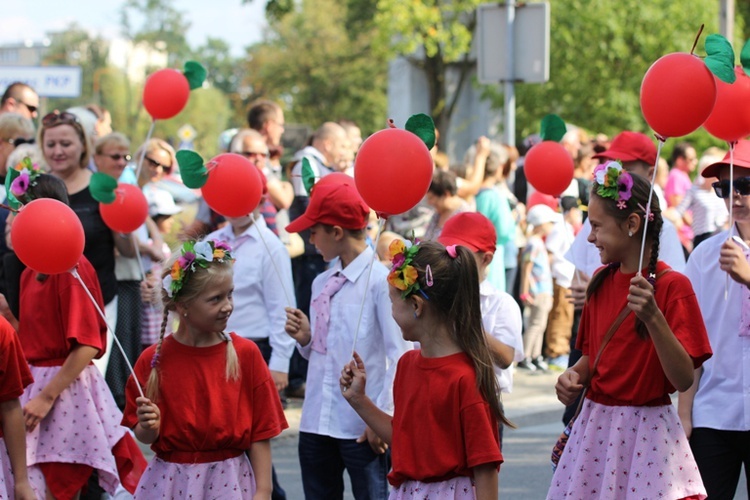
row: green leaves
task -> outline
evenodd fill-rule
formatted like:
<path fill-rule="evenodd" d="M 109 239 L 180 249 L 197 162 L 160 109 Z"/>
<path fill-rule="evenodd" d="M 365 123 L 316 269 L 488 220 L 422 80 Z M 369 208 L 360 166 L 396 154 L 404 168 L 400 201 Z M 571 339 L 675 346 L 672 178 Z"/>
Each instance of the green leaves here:
<path fill-rule="evenodd" d="M 707 55 L 704 61 L 706 65 L 715 76 L 724 82 L 729 84 L 734 83 L 736 76 L 734 70 L 734 61 L 735 57 L 733 49 L 729 41 L 721 35 L 717 34 L 711 34 L 706 38 L 705 47 Z"/>
<path fill-rule="evenodd" d="M 750 39 L 744 45 L 741 51 L 740 55 L 740 59 L 743 69 L 747 75 L 750 75 Z"/>
<path fill-rule="evenodd" d="M 317 179 L 315 173 L 312 168 L 309 160 L 305 156 L 302 159 L 302 172 L 301 172 L 303 184 L 307 192 L 310 193 Z"/>
<path fill-rule="evenodd" d="M 434 122 L 430 116 L 421 113 L 410 116 L 405 125 L 405 129 L 413 133 L 422 139 L 429 151 L 434 146 L 436 138 Z"/>
<path fill-rule="evenodd" d="M 199 63 L 195 61 L 187 61 L 185 64 L 183 73 L 189 83 L 191 91 L 202 86 L 207 76 L 207 70 Z"/>
<path fill-rule="evenodd" d="M 14 210 L 18 210 L 21 206 L 21 202 L 13 195 L 10 188 L 13 181 L 16 178 L 20 175 L 20 172 L 14 168 L 9 168 L 7 172 L 5 182 L 6 198 L 6 202 L 10 208 Z"/>
<path fill-rule="evenodd" d="M 189 150 L 181 150 L 176 152 L 176 157 L 180 168 L 180 172 L 184 185 L 192 189 L 197 189 L 202 187 L 206 182 L 208 178 L 208 172 L 205 167 L 203 158 L 198 154 Z"/>
<path fill-rule="evenodd" d="M 547 140 L 557 142 L 561 140 L 567 131 L 565 123 L 557 114 L 549 114 L 542 118 L 540 135 L 542 140 Z"/>
<path fill-rule="evenodd" d="M 92 175 L 90 182 L 89 189 L 93 198 L 101 203 L 110 204 L 114 202 L 116 197 L 115 190 L 118 184 L 117 180 L 106 174 L 97 172 Z"/>

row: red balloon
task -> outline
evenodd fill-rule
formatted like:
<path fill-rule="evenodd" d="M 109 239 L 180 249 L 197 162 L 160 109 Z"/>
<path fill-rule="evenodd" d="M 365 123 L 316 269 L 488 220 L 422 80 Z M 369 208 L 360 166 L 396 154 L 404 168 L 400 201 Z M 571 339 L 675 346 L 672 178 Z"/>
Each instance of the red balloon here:
<path fill-rule="evenodd" d="M 556 197 L 561 195 L 569 186 L 574 176 L 574 164 L 569 152 L 559 143 L 551 141 L 544 141 L 533 146 L 528 152 L 524 161 L 524 173 L 529 183 L 539 192 Z"/>
<path fill-rule="evenodd" d="M 433 161 L 430 153 L 424 142 L 415 134 L 404 129 L 389 128 L 377 132 L 364 141 L 355 159 L 354 172 L 355 185 L 365 203 L 382 216 L 386 216 L 403 213 L 411 209 L 424 197 L 431 183 L 433 171 Z"/>
<path fill-rule="evenodd" d="M 703 125 L 706 130 L 715 137 L 731 143 L 750 135 L 750 78 L 744 71 L 742 67 L 736 66 L 735 71 L 737 79 L 732 85 L 715 78 L 717 89 L 717 98 L 712 113 Z"/>
<path fill-rule="evenodd" d="M 15 252 L 21 261 L 28 267 L 39 273 L 48 274 L 57 274 L 72 270 L 82 257 L 85 243 L 84 230 L 79 218 L 69 206 L 57 200 L 49 198 L 41 198 L 32 201 L 21 209 L 15 218 L 11 227 L 11 241 Z"/>
<path fill-rule="evenodd" d="M 215 212 L 228 217 L 243 217 L 253 212 L 260 202 L 263 188 L 260 174 L 257 168 L 251 162 L 241 155 L 232 153 L 225 153 L 217 156 L 207 163 L 208 177 L 206 184 L 201 188 L 204 200 Z"/>
<path fill-rule="evenodd" d="M 686 53 L 672 53 L 661 57 L 645 72 L 640 91 L 640 105 L 645 120 L 654 131 L 665 138 L 688 135 L 700 127 L 710 115 L 715 103 L 717 92 L 713 74 L 699 57 Z"/>
<path fill-rule="evenodd" d="M 146 80 L 143 92 L 143 102 L 144 106 L 153 119 L 168 119 L 173 117 L 183 110 L 189 98 L 190 88 L 188 80 L 182 73 L 177 70 L 171 69 L 162 69 L 150 75 Z"/>
<path fill-rule="evenodd" d="M 144 224 L 148 214 L 148 203 L 140 188 L 135 185 L 120 183 L 115 191 L 116 197 L 115 201 L 109 204 L 100 203 L 100 214 L 106 225 L 113 230 L 122 233 L 131 233 Z"/>
<path fill-rule="evenodd" d="M 527 209 L 529 209 L 536 205 L 546 205 L 556 211 L 558 210 L 559 206 L 558 199 L 553 196 L 542 193 L 539 191 L 535 191 L 528 196 L 527 203 Z"/>

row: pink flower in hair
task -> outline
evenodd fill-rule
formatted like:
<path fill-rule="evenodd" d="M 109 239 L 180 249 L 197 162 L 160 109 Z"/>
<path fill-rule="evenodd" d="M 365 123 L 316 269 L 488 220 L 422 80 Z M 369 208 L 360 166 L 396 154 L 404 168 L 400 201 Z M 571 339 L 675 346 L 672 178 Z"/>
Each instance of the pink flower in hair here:
<path fill-rule="evenodd" d="M 11 192 L 14 196 L 19 197 L 25 194 L 29 187 L 30 183 L 30 175 L 28 170 L 22 170 L 20 174 L 12 182 L 10 188 Z"/>

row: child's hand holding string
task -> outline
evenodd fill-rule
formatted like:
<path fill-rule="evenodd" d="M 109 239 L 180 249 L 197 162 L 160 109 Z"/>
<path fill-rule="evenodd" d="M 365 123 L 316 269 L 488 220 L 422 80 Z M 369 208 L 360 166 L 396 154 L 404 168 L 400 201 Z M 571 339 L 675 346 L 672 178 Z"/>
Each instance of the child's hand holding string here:
<path fill-rule="evenodd" d="M 353 358 L 342 370 L 340 380 L 340 388 L 345 399 L 353 406 L 360 400 L 365 397 L 366 375 L 365 367 L 361 357 L 354 351 Z"/>
<path fill-rule="evenodd" d="M 631 284 L 627 298 L 628 306 L 642 321 L 648 325 L 649 321 L 653 320 L 657 315 L 661 314 L 654 297 L 654 287 L 641 275 L 637 275 L 631 280 Z"/>
<path fill-rule="evenodd" d="M 721 269 L 729 274 L 732 279 L 742 285 L 750 286 L 750 262 L 748 262 L 741 247 L 735 241 L 729 240 L 722 245 L 720 252 L 720 257 L 719 261 Z"/>
<path fill-rule="evenodd" d="M 160 427 L 160 408 L 149 399 L 145 397 L 136 397 L 138 425 L 142 430 L 154 435 L 154 440 L 158 434 Z"/>

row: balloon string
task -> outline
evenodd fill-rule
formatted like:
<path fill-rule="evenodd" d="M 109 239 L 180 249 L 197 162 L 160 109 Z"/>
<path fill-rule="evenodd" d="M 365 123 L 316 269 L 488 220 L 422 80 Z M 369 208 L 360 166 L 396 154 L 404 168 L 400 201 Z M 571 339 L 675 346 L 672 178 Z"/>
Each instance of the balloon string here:
<path fill-rule="evenodd" d="M 139 247 L 139 240 L 135 232 L 131 233 L 134 246 L 137 261 L 140 273 L 140 281 L 144 280 L 146 276 Z"/>
<path fill-rule="evenodd" d="M 664 142 L 662 138 L 658 137 L 656 158 L 651 180 L 649 194 L 644 217 L 644 226 L 640 251 L 639 262 L 637 273 L 638 277 L 642 275 L 641 270 L 643 267 L 643 263 L 647 234 L 649 219 L 651 212 L 651 205 L 654 189 L 660 155 Z"/>
<path fill-rule="evenodd" d="M 0 203 L 0 207 L 5 209 L 9 211 L 14 213 L 18 213 L 20 211 L 17 209 L 15 209 L 5 204 Z"/>
<path fill-rule="evenodd" d="M 290 295 L 284 283 L 283 278 L 272 253 L 263 235 L 260 227 L 256 227 L 257 231 L 260 236 L 260 238 L 264 245 L 269 256 L 270 256 L 272 264 L 286 299 L 288 307 L 292 307 L 293 305 Z M 255 221 L 253 223 L 255 226 Z"/>
<path fill-rule="evenodd" d="M 154 130 L 156 120 L 152 120 L 150 127 L 147 134 L 139 160 L 137 166 L 135 175 L 137 183 L 142 169 L 143 162 L 145 158 L 147 148 L 147 144 L 151 138 Z"/>
<path fill-rule="evenodd" d="M 727 237 L 728 240 L 732 238 L 732 234 L 734 229 L 733 214 L 734 182 L 733 184 L 733 162 L 735 142 L 729 142 L 729 149 L 730 158 L 729 169 L 730 167 L 729 176 L 729 229 Z M 728 297 L 729 282 L 730 278 L 728 272 L 725 277 L 725 281 L 724 300 L 726 301 Z"/>
<path fill-rule="evenodd" d="M 116 343 L 135 382 L 141 397 L 145 397 L 143 391 L 142 393 L 141 385 L 128 358 L 122 345 L 107 321 L 106 316 L 81 278 L 76 268 L 74 268 L 69 271 L 80 283 L 107 327 L 107 330 L 112 334 L 113 338 Z"/>
<path fill-rule="evenodd" d="M 353 342 L 351 358 L 353 357 L 356 347 L 359 332 L 367 295 L 367 291 L 368 289 L 374 261 L 377 254 L 377 249 L 380 237 L 383 231 L 386 219 L 380 217 L 378 227 L 378 232 L 374 244 L 374 248 L 367 275 L 365 286 L 365 291 L 363 296 Z"/>

